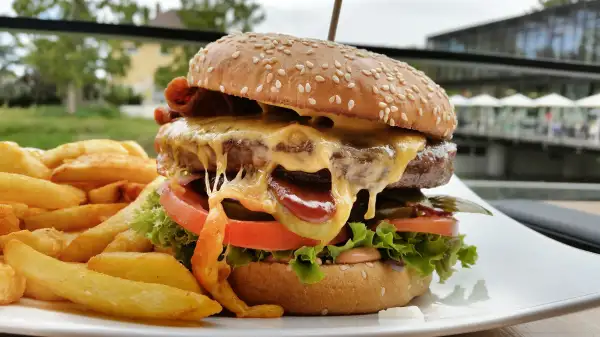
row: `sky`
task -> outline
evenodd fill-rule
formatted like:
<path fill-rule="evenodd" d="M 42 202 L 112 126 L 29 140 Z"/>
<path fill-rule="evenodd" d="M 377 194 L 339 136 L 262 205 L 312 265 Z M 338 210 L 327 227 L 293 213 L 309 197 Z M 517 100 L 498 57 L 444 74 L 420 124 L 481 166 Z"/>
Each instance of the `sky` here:
<path fill-rule="evenodd" d="M 342 42 L 370 45 L 380 45 L 402 47 L 423 47 L 428 35 L 522 14 L 532 10 L 537 5 L 537 0 L 345 0 L 342 6 L 336 40 Z M 259 32 L 279 32 L 305 37 L 326 38 L 333 4 L 333 0 L 257 0 L 266 11 L 266 20 L 254 29 Z M 153 7 L 158 1 L 163 9 L 176 8 L 180 0 L 137 0 Z M 0 0 L 0 14 L 11 14 L 11 0 Z"/>

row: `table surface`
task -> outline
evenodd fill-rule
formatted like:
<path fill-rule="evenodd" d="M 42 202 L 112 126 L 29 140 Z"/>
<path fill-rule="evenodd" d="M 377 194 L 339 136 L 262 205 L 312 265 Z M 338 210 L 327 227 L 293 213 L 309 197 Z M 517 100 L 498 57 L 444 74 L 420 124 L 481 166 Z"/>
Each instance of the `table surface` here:
<path fill-rule="evenodd" d="M 473 333 L 459 335 L 457 336 L 470 337 L 541 337 L 545 336 L 560 337 L 564 336 L 575 337 L 600 337 L 600 308 L 596 308 L 576 313 L 562 316 L 518 325 L 510 327 Z M 547 201 L 554 205 L 595 214 L 600 216 L 600 202 L 566 201 Z"/>

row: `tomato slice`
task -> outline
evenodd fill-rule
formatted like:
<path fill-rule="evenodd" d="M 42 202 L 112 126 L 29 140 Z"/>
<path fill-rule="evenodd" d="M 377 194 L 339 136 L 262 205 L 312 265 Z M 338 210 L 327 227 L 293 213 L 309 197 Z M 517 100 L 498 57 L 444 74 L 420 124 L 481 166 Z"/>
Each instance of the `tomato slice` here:
<path fill-rule="evenodd" d="M 245 221 L 230 219 L 225 231 L 224 244 L 230 244 L 237 247 L 274 251 L 279 250 L 294 250 L 303 246 L 317 246 L 318 241 L 302 237 L 290 231 L 282 224 L 276 221 Z M 208 215 L 207 209 L 207 202 L 197 194 L 190 190 L 179 186 L 174 188 L 167 184 L 162 189 L 160 202 L 168 216 L 184 228 L 194 233 L 199 234 Z M 335 244 L 346 241 L 349 237 L 347 231 L 343 230 L 330 244 Z"/>
<path fill-rule="evenodd" d="M 387 220 L 386 221 L 394 225 L 399 232 L 415 232 L 435 234 L 446 236 L 454 236 L 458 235 L 458 221 L 451 217 L 438 217 L 431 216 L 427 217 L 406 218 Z"/>

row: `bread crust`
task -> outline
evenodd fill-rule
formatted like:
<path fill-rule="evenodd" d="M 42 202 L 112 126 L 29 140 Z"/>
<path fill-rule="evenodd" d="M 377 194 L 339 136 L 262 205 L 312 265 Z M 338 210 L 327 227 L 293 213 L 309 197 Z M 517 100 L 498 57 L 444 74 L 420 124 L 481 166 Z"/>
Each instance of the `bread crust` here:
<path fill-rule="evenodd" d="M 263 103 L 288 107 L 297 111 L 306 110 L 330 113 L 380 122 L 391 126 L 417 130 L 435 138 L 450 139 L 457 123 L 455 111 L 444 90 L 422 72 L 405 63 L 383 55 L 332 42 L 312 39 L 306 39 L 280 34 L 241 33 L 226 36 L 202 48 L 191 60 L 187 79 L 190 86 L 196 86 L 254 100 Z"/>
<path fill-rule="evenodd" d="M 278 304 L 282 306 L 286 314 L 299 315 L 340 315 L 373 313 L 393 307 L 405 306 L 415 297 L 424 294 L 429 288 L 432 277 L 421 277 L 414 271 L 404 267 L 401 271 L 394 270 L 388 263 L 377 262 L 340 265 L 322 265 L 321 269 L 326 277 L 318 283 L 307 285 L 301 283 L 294 272 L 284 263 L 253 262 L 246 266 L 235 268 L 229 277 L 229 281 L 237 295 L 249 304 Z"/>

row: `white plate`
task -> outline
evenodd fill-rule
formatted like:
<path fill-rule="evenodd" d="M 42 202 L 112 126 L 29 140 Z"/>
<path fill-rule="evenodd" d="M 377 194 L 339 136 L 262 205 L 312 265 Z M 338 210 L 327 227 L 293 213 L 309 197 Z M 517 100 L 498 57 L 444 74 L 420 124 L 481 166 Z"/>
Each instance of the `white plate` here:
<path fill-rule="evenodd" d="M 53 336 L 218 336 L 230 337 L 247 336 L 402 336 L 431 336 L 467 332 L 506 326 L 568 313 L 600 305 L 600 256 L 575 249 L 547 238 L 523 226 L 493 209 L 495 217 L 476 215 L 459 215 L 462 232 L 467 234 L 467 242 L 478 246 L 480 259 L 474 268 L 457 272 L 447 284 L 432 283 L 430 292 L 413 303 L 424 313 L 425 320 L 379 318 L 378 314 L 341 317 L 285 317 L 281 319 L 240 319 L 221 317 L 206 319 L 203 325 L 171 327 L 113 320 L 99 316 L 88 316 L 65 312 L 46 310 L 32 306 L 30 302 L 0 308 L 0 332 L 28 335 Z M 456 177 L 448 185 L 431 191 L 433 193 L 444 193 L 473 200 L 491 208 L 471 191 Z"/>

